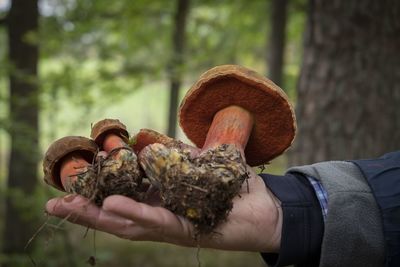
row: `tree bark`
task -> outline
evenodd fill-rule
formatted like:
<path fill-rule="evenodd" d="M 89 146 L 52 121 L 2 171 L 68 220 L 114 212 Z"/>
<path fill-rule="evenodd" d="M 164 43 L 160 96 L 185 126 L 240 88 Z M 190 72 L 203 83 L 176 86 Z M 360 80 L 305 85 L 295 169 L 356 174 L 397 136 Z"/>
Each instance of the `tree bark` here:
<path fill-rule="evenodd" d="M 190 1 L 188 0 L 177 0 L 176 12 L 174 18 L 174 27 L 172 39 L 173 41 L 173 52 L 169 67 L 170 85 L 169 111 L 168 122 L 168 135 L 174 138 L 176 135 L 177 113 L 178 104 L 179 98 L 179 90 L 181 85 L 184 62 L 185 33 L 186 23 L 189 11 Z"/>
<path fill-rule="evenodd" d="M 303 62 L 298 88 L 297 112 L 299 129 L 289 163 L 294 165 L 311 163 L 326 160 L 346 159 L 376 157 L 384 153 L 399 149 L 400 139 L 400 62 L 399 58 L 400 36 L 400 2 L 396 0 L 373 1 L 339 0 L 332 1 L 312 0 L 310 4 L 309 17 L 305 38 Z"/>
<path fill-rule="evenodd" d="M 270 29 L 268 47 L 268 56 L 267 60 L 268 70 L 268 77 L 275 83 L 279 86 L 282 86 L 283 70 L 284 53 L 285 43 L 285 38 L 287 11 L 287 0 L 272 0 L 271 3 Z"/>
<path fill-rule="evenodd" d="M 37 184 L 38 158 L 38 84 L 37 79 L 38 47 L 37 43 L 31 41 L 37 32 L 38 28 L 38 9 L 37 0 L 13 0 L 7 19 L 10 70 L 9 78 L 10 96 L 10 127 L 9 131 L 11 139 L 10 157 L 8 165 L 9 171 L 7 185 L 6 210 L 5 225 L 3 239 L 3 252 L 7 255 L 19 254 L 24 252 L 24 247 L 34 231 L 35 224 L 27 218 L 32 214 L 26 214 L 27 210 L 31 212 L 33 203 L 29 203 L 26 197 L 31 197 Z M 29 205 L 28 209 L 21 210 L 21 206 Z"/>

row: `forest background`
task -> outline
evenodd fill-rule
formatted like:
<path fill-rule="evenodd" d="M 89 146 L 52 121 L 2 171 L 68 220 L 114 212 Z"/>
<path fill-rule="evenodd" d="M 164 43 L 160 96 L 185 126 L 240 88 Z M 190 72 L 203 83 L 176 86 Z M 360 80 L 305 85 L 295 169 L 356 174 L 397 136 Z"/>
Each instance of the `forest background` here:
<path fill-rule="evenodd" d="M 216 65 L 237 64 L 251 68 L 271 79 L 285 90 L 296 109 L 298 124 L 298 135 L 292 148 L 267 166 L 266 172 L 282 174 L 287 166 L 330 160 L 375 157 L 400 148 L 400 2 L 393 0 L 376 1 L 336 0 L 219 0 L 132 1 L 48 0 L 0 0 L 0 219 L 0 266 L 86 266 L 93 255 L 99 266 L 197 266 L 198 258 L 203 266 L 265 266 L 258 253 L 218 251 L 192 248 L 184 248 L 163 244 L 125 241 L 103 233 L 95 232 L 54 219 L 47 220 L 43 212 L 46 199 L 62 194 L 44 185 L 41 164 L 44 152 L 53 140 L 68 135 L 89 135 L 91 124 L 104 118 L 118 118 L 133 133 L 142 128 L 150 128 L 188 142 L 177 124 L 177 109 L 184 94 L 203 72 Z M 47 224 L 41 231 L 37 231 L 46 220 Z"/>

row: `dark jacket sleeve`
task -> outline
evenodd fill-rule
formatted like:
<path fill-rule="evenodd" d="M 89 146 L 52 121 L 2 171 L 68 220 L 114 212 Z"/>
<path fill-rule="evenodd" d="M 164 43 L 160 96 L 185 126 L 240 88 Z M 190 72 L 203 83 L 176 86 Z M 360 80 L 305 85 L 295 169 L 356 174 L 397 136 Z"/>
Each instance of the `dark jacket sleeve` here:
<path fill-rule="evenodd" d="M 385 266 L 389 267 L 396 266 L 400 266 L 400 150 L 386 154 L 378 159 L 368 159 L 351 161 L 358 167 L 365 177 L 372 190 L 380 210 L 382 217 L 385 248 Z"/>
<path fill-rule="evenodd" d="M 324 225 L 324 233 L 321 247 L 320 266 L 329 266 L 333 267 L 350 266 L 376 267 L 384 265 L 384 255 L 385 249 L 381 214 L 371 189 L 362 173 L 354 163 L 339 161 L 328 161 L 305 166 L 292 167 L 287 171 L 290 173 L 300 173 L 308 177 L 312 177 L 319 181 L 327 192 L 328 200 L 328 213 Z"/>
<path fill-rule="evenodd" d="M 262 257 L 269 266 L 285 266 L 293 264 L 300 266 L 318 266 L 319 262 L 324 225 L 321 208 L 313 188 L 305 176 L 296 173 L 283 176 L 279 176 L 264 174 L 260 175 L 267 186 L 281 202 L 282 208 L 283 219 L 281 241 L 281 245 L 279 254 L 269 253 L 261 253 Z"/>

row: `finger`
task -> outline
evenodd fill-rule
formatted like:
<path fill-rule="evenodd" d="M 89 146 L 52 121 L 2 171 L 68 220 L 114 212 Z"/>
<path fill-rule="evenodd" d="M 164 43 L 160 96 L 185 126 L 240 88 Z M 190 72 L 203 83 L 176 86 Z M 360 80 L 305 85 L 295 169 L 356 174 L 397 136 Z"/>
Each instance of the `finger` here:
<path fill-rule="evenodd" d="M 140 224 L 147 225 L 161 222 L 160 217 L 164 213 L 161 209 L 165 210 L 166 212 L 170 212 L 162 208 L 157 207 L 153 207 L 143 203 L 137 202 L 136 201 L 126 197 L 118 195 L 114 195 L 106 198 L 103 203 L 103 208 L 105 211 L 109 211 L 123 217 L 134 221 Z"/>
<path fill-rule="evenodd" d="M 116 195 L 106 198 L 103 204 L 103 209 L 110 212 L 133 221 L 140 226 L 147 229 L 150 233 L 152 230 L 152 238 L 161 241 L 170 242 L 178 244 L 193 245 L 193 227 L 189 222 L 166 209 L 161 207 L 153 207 L 149 205 L 135 201 L 123 196 Z"/>
<path fill-rule="evenodd" d="M 51 215 L 66 219 L 73 223 L 78 224 L 103 231 L 113 234 L 119 235 L 128 228 L 134 226 L 133 222 L 117 215 L 104 211 L 85 198 L 77 195 L 68 195 L 63 198 L 57 198 L 49 200 L 46 205 L 46 211 Z"/>
<path fill-rule="evenodd" d="M 104 201 L 102 209 L 93 204 L 87 199 L 80 196 L 72 196 L 70 195 L 63 198 L 58 198 L 49 200 L 46 206 L 46 210 L 52 215 L 66 219 L 71 222 L 89 227 L 113 234 L 120 237 L 133 240 L 139 240 L 160 241 L 189 246 L 193 246 L 194 242 L 191 225 L 186 221 L 163 208 L 157 207 L 153 207 L 143 204 L 122 196 L 111 196 Z"/>

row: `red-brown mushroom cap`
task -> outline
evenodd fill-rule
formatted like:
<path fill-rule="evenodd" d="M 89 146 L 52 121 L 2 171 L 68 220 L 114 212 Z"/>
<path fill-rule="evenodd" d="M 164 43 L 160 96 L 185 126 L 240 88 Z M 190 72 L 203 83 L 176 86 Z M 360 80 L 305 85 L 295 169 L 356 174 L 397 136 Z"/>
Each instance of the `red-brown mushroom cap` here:
<path fill-rule="evenodd" d="M 63 158 L 69 154 L 73 152 L 79 152 L 82 156 L 87 162 L 92 163 L 94 156 L 98 152 L 98 147 L 94 141 L 88 138 L 79 136 L 68 136 L 57 140 L 51 144 L 44 156 L 43 165 L 44 179 L 46 183 L 62 191 L 65 191 L 61 183 L 60 174 L 60 169 Z"/>
<path fill-rule="evenodd" d="M 138 156 L 144 147 L 156 143 L 162 144 L 168 148 L 186 149 L 190 151 L 194 154 L 198 153 L 199 149 L 190 145 L 184 143 L 178 140 L 172 138 L 166 135 L 153 130 L 144 128 L 139 131 L 133 138 L 133 142 L 130 146 Z"/>
<path fill-rule="evenodd" d="M 220 110 L 233 105 L 239 106 L 250 112 L 254 119 L 254 125 L 245 150 L 246 162 L 252 166 L 260 165 L 268 162 L 288 149 L 293 142 L 296 132 L 296 126 L 295 113 L 284 91 L 268 79 L 245 67 L 234 65 L 223 65 L 212 68 L 203 74 L 187 93 L 181 104 L 179 112 L 179 119 L 180 125 L 187 136 L 198 148 L 203 146 L 214 115 Z"/>
<path fill-rule="evenodd" d="M 104 139 L 106 135 L 111 133 L 116 134 L 116 135 L 121 137 L 125 142 L 128 142 L 129 138 L 129 134 L 127 130 L 125 125 L 118 120 L 116 119 L 105 119 L 98 122 L 92 126 L 91 134 L 91 138 L 95 141 L 100 148 L 102 147 Z"/>
<path fill-rule="evenodd" d="M 134 136 L 134 140 L 133 144 L 131 144 L 132 149 L 136 152 L 135 153 L 139 154 L 142 149 L 146 146 L 155 143 L 160 143 L 165 145 L 170 144 L 176 142 L 174 139 L 166 135 L 165 135 L 153 130 L 144 128 L 145 129 L 140 129 L 140 131 Z"/>

